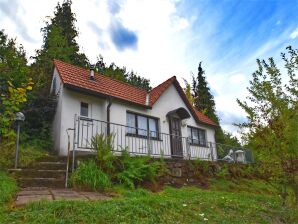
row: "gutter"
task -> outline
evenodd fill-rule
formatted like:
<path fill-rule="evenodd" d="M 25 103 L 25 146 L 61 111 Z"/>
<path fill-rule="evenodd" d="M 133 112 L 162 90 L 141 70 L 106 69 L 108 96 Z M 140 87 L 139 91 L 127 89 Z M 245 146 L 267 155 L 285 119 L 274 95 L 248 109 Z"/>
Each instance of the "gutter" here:
<path fill-rule="evenodd" d="M 110 135 L 110 108 L 112 104 L 112 97 L 109 96 L 108 98 L 107 113 L 107 135 Z"/>

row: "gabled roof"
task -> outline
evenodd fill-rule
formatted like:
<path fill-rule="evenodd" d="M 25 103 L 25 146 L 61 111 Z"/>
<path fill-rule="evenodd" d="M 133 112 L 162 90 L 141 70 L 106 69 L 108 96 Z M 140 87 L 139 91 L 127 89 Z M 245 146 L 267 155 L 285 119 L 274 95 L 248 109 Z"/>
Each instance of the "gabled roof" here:
<path fill-rule="evenodd" d="M 137 104 L 142 106 L 146 106 L 146 97 L 147 91 L 117 80 L 95 73 L 94 80 L 90 80 L 90 71 L 86 69 L 69 64 L 58 60 L 54 60 L 54 64 L 57 69 L 60 76 L 64 85 L 69 88 L 81 90 L 95 95 L 110 96 L 114 97 L 118 99 L 127 101 L 131 103 Z"/>
<path fill-rule="evenodd" d="M 96 73 L 94 75 L 94 80 L 90 80 L 90 71 L 86 69 L 63 62 L 58 60 L 54 60 L 54 64 L 65 87 L 87 93 L 100 96 L 107 97 L 111 97 L 131 103 L 139 105 L 144 107 L 151 108 L 168 87 L 173 84 L 176 88 L 179 94 L 188 108 L 192 115 L 198 123 L 202 123 L 214 126 L 219 126 L 206 116 L 192 107 L 187 98 L 182 88 L 177 80 L 175 76 L 172 77 L 154 88 L 148 92 L 145 90 L 106 76 Z M 146 104 L 146 96 L 149 95 L 149 104 Z"/>

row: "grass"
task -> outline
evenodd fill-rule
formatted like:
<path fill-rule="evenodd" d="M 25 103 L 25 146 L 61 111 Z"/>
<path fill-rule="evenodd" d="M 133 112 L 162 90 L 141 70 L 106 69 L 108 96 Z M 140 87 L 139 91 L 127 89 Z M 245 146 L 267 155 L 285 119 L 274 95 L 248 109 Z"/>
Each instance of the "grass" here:
<path fill-rule="evenodd" d="M 15 180 L 7 175 L 4 171 L 0 171 L 0 207 L 3 206 L 5 202 L 7 202 L 12 199 L 13 194 L 17 191 L 17 186 Z"/>
<path fill-rule="evenodd" d="M 25 144 L 20 146 L 19 151 L 19 159 L 18 163 L 19 167 L 25 167 L 34 161 L 38 159 L 47 155 L 48 155 L 48 152 L 44 150 L 41 150 L 39 146 L 34 144 Z M 12 168 L 14 166 L 15 158 L 15 145 L 13 144 L 10 145 L 0 144 L 0 151 L 1 155 L 0 160 L 0 169 Z"/>
<path fill-rule="evenodd" d="M 109 201 L 88 202 L 80 201 L 61 201 L 34 203 L 23 208 L 13 209 L 8 209 L 2 215 L 0 219 L 0 223 L 83 223 L 296 223 L 295 215 L 295 211 L 285 207 L 282 208 L 280 199 L 264 189 L 265 183 L 255 181 L 254 186 L 259 188 L 254 192 L 247 192 L 244 186 L 247 182 L 240 183 L 239 191 L 228 192 L 232 189 L 217 189 L 223 184 L 227 187 L 230 183 L 222 181 L 214 184 L 213 188 L 209 190 L 204 190 L 192 187 L 186 187 L 179 189 L 175 189 L 169 187 L 158 193 L 152 193 L 143 189 L 127 190 L 118 186 L 117 190 L 122 196 Z"/>

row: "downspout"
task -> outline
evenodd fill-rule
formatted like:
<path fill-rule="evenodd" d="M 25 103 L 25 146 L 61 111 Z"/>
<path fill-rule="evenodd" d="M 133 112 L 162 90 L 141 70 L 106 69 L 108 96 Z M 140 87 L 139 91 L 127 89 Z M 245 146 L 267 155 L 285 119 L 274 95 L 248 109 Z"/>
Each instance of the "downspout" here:
<path fill-rule="evenodd" d="M 110 135 L 110 108 L 112 104 L 112 98 L 110 97 L 108 97 L 107 113 L 107 135 Z"/>

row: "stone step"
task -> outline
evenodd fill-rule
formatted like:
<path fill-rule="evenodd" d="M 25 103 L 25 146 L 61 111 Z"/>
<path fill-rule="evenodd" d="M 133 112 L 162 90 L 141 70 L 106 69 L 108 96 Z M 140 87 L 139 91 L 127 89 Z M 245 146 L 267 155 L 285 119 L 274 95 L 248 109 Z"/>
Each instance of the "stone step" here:
<path fill-rule="evenodd" d="M 35 169 L 50 170 L 65 170 L 66 168 L 66 162 L 62 162 L 58 161 L 54 162 L 48 161 L 44 161 L 40 162 L 36 162 L 28 166 L 27 168 L 31 169 Z"/>
<path fill-rule="evenodd" d="M 26 178 L 24 177 L 41 178 L 50 178 L 65 179 L 66 171 L 67 170 L 53 170 L 35 169 L 10 169 L 9 172 L 13 174 L 16 178 L 22 178 L 20 177 Z"/>
<path fill-rule="evenodd" d="M 37 162 L 65 162 L 67 161 L 67 157 L 63 156 L 44 156 L 46 157 L 42 157 L 37 160 Z"/>
<path fill-rule="evenodd" d="M 32 187 L 40 187 L 57 188 L 63 188 L 65 185 L 65 181 L 64 179 L 50 178 L 37 178 L 23 177 L 17 179 L 18 185 L 21 187 L 27 187 L 25 188 Z"/>

